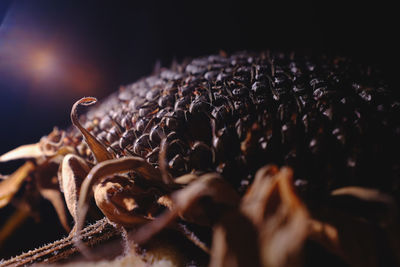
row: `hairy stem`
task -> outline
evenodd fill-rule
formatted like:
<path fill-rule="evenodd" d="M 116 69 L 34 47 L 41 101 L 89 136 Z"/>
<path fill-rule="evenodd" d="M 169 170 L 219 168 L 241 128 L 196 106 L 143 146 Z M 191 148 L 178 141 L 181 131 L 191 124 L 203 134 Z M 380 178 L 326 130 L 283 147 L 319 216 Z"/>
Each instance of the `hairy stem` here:
<path fill-rule="evenodd" d="M 0 261 L 0 266 L 23 266 L 41 262 L 52 263 L 69 257 L 74 254 L 78 253 L 78 249 L 74 246 L 72 234 L 69 236 L 44 246 L 20 255 L 3 262 Z M 106 218 L 103 218 L 95 223 L 84 228 L 80 233 L 83 242 L 89 247 L 94 246 L 113 237 L 120 235 L 120 231 L 107 222 Z"/>

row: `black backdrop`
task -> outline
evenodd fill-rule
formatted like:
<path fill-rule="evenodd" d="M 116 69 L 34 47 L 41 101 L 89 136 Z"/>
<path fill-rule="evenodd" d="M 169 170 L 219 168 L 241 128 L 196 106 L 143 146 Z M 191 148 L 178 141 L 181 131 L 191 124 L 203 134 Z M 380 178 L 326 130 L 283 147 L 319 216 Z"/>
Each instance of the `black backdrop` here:
<path fill-rule="evenodd" d="M 50 132 L 54 124 L 65 128 L 69 123 L 69 113 L 72 103 L 88 92 L 101 98 L 116 90 L 119 85 L 133 82 L 142 76 L 149 74 L 158 59 L 166 67 L 174 60 L 203 55 L 220 51 L 278 49 L 286 51 L 298 50 L 303 52 L 335 54 L 352 57 L 358 61 L 377 66 L 386 72 L 391 82 L 396 80 L 398 52 L 396 42 L 399 27 L 394 6 L 390 6 L 381 1 L 375 2 L 301 1 L 149 1 L 68 1 L 34 0 L 16 1 L 2 0 L 0 4 L 0 90 L 0 154 L 21 144 L 36 142 L 41 136 Z M 64 52 L 69 56 L 69 70 L 82 67 L 82 61 L 96 71 L 101 77 L 101 83 L 89 85 L 89 91 L 72 90 L 67 94 L 70 84 L 57 81 L 51 84 L 32 83 L 23 73 L 9 74 L 7 59 L 14 58 L 13 46 L 5 51 L 1 49 L 3 43 L 11 38 L 9 32 L 14 30 L 29 31 L 29 38 L 18 37 L 14 42 L 23 43 L 35 38 L 45 43 L 58 39 Z M 61 231 L 57 221 L 50 219 L 55 215 L 48 206 L 44 218 L 46 232 L 41 225 L 25 226 L 20 233 L 21 243 L 9 243 L 0 250 L 0 259 L 51 240 L 57 232 Z M 0 164 L 0 173 L 6 173 L 20 163 Z M 12 209 L 8 208 L 0 212 L 0 223 L 4 222 Z M 34 87 L 50 87 L 49 91 L 34 91 Z"/>

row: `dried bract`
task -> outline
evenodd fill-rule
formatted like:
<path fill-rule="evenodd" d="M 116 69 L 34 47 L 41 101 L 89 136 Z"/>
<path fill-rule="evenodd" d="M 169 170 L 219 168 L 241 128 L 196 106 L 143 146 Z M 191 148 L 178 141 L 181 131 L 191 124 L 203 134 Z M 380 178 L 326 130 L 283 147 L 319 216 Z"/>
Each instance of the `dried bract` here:
<path fill-rule="evenodd" d="M 19 189 L 21 185 L 26 178 L 35 168 L 34 164 L 31 162 L 27 162 L 12 174 L 6 179 L 0 182 L 0 208 L 1 208 L 7 205 L 11 200 L 14 195 Z"/>
<path fill-rule="evenodd" d="M 70 213 L 76 222 L 77 216 L 77 206 L 80 189 L 83 181 L 90 170 L 89 166 L 83 159 L 72 154 L 69 154 L 64 157 L 61 167 L 61 172 L 58 176 L 60 179 L 60 188 L 64 195 L 65 201 L 67 206 Z"/>
<path fill-rule="evenodd" d="M 39 143 L 35 144 L 25 145 L 19 147 L 0 156 L 0 162 L 5 162 L 13 160 L 22 159 L 37 158 L 43 155 Z"/>
<path fill-rule="evenodd" d="M 71 120 L 74 125 L 75 126 L 80 130 L 84 137 L 86 142 L 90 148 L 93 153 L 94 157 L 96 158 L 97 162 L 103 162 L 101 161 L 112 159 L 113 157 L 107 150 L 101 142 L 99 141 L 88 131 L 80 124 L 77 113 L 77 109 L 79 105 L 84 105 L 86 106 L 94 104 L 97 102 L 97 99 L 93 97 L 85 97 L 75 103 L 72 108 L 71 115 Z"/>

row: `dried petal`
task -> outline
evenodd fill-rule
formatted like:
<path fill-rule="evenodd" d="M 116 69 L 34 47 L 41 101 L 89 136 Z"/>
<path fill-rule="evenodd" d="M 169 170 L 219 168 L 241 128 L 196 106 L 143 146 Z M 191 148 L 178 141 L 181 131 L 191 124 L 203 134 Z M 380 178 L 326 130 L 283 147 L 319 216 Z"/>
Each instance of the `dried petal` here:
<path fill-rule="evenodd" d="M 64 193 L 64 197 L 69 211 L 73 218 L 76 220 L 76 212 L 78 200 L 78 197 L 81 185 L 85 177 L 89 173 L 90 169 L 86 162 L 81 158 L 75 155 L 69 154 L 65 156 L 61 165 L 61 172 L 59 176 L 60 189 Z"/>
<path fill-rule="evenodd" d="M 340 247 L 339 236 L 337 229 L 332 225 L 327 223 L 322 222 L 314 219 L 310 219 L 309 222 L 309 233 L 308 238 L 309 238 L 318 242 L 324 246 L 327 249 L 335 254 L 340 255 L 342 256 L 342 252 Z"/>
<path fill-rule="evenodd" d="M 31 162 L 28 161 L 12 174 L 7 179 L 0 182 L 0 208 L 2 208 L 8 204 L 14 195 L 19 189 L 21 186 L 23 182 L 28 176 L 35 168 L 35 165 Z"/>
<path fill-rule="evenodd" d="M 283 168 L 278 172 L 276 166 L 267 166 L 257 172 L 256 179 L 243 199 L 241 206 L 241 210 L 254 224 L 258 229 L 262 261 L 265 266 L 296 266 L 300 264 L 299 258 L 302 246 L 307 236 L 308 220 L 308 213 L 305 207 L 295 193 L 292 184 L 293 172 L 288 168 Z"/>
<path fill-rule="evenodd" d="M 254 226 L 248 218 L 236 211 L 225 214 L 219 223 L 214 227 L 210 263 L 209 267 L 228 266 L 232 267 L 245 266 L 255 266 L 253 267 L 261 266 L 258 242 L 257 232 Z"/>
<path fill-rule="evenodd" d="M 194 181 L 198 179 L 199 177 L 196 175 L 192 173 L 191 173 L 180 176 L 173 181 L 177 184 L 185 185 L 189 184 Z"/>
<path fill-rule="evenodd" d="M 158 170 L 141 158 L 135 157 L 127 157 L 125 158 L 115 159 L 104 161 L 98 164 L 91 170 L 82 184 L 79 196 L 78 205 L 75 221 L 75 236 L 74 240 L 75 244 L 83 254 L 90 258 L 92 256 L 85 246 L 83 244 L 79 236 L 77 235 L 82 229 L 89 206 L 89 199 L 92 194 L 92 190 L 97 184 L 101 182 L 104 177 L 131 171 L 138 173 L 145 178 L 150 180 L 154 183 L 158 182 L 162 185 L 161 179 L 161 175 Z M 107 196 L 107 191 L 103 192 L 99 192 L 98 201 L 104 204 L 102 198 Z M 103 207 L 106 213 L 108 213 L 108 207 Z M 130 220 L 133 218 L 127 216 Z M 109 215 L 115 214 L 111 212 Z"/>
<path fill-rule="evenodd" d="M 0 249 L 4 243 L 14 232 L 17 229 L 22 225 L 29 216 L 30 212 L 28 208 L 21 205 L 7 220 L 4 224 L 0 230 Z"/>
<path fill-rule="evenodd" d="M 169 195 L 164 195 L 160 197 L 157 201 L 157 203 L 158 203 L 163 206 L 169 208 L 167 209 L 172 209 L 173 205 L 174 205 L 173 201 Z"/>
<path fill-rule="evenodd" d="M 334 206 L 339 208 L 343 211 L 347 211 L 355 216 L 367 218 L 371 221 L 378 222 L 383 225 L 391 224 L 397 216 L 397 210 L 395 201 L 392 197 L 377 190 L 352 186 L 354 187 L 345 187 L 337 189 L 331 192 L 331 201 Z"/>
<path fill-rule="evenodd" d="M 68 232 L 70 231 L 70 226 L 69 228 L 66 212 L 62 195 L 57 189 L 44 189 L 44 188 L 39 190 L 42 196 L 46 199 L 50 201 L 53 206 L 54 207 L 60 221 L 65 230 Z"/>
<path fill-rule="evenodd" d="M 241 209 L 244 214 L 251 218 L 254 224 L 258 226 L 262 224 L 266 211 L 268 199 L 271 197 L 271 192 L 273 189 L 273 185 L 275 181 L 274 177 L 279 170 L 275 165 L 269 165 L 263 167 L 256 172 L 255 178 L 251 186 L 246 193 L 241 202 Z"/>
<path fill-rule="evenodd" d="M 379 266 L 378 261 L 378 243 L 376 238 L 377 230 L 374 226 L 366 222 L 362 222 L 358 220 L 342 214 L 331 211 L 332 218 L 327 219 L 330 222 L 313 222 L 311 226 L 309 237 L 322 245 L 333 253 L 339 256 L 352 266 L 358 266 L 375 267 Z"/>
<path fill-rule="evenodd" d="M 94 192 L 95 200 L 97 205 L 107 218 L 109 220 L 120 226 L 129 227 L 147 222 L 151 219 L 143 214 L 138 213 L 138 210 L 149 212 L 155 207 L 151 207 L 158 204 L 154 202 L 154 196 L 161 194 L 154 189 L 145 190 L 137 186 L 125 177 L 114 176 L 103 181 L 96 186 Z"/>
<path fill-rule="evenodd" d="M 333 196 L 352 196 L 359 199 L 363 201 L 374 202 L 380 202 L 388 204 L 394 202 L 392 198 L 390 196 L 383 193 L 377 190 L 366 188 L 351 186 L 353 187 L 343 187 L 335 190 L 331 192 L 332 197 Z"/>
<path fill-rule="evenodd" d="M 54 153 L 50 156 L 48 156 L 47 160 L 58 164 L 61 165 L 63 160 L 66 155 L 71 154 L 75 154 L 76 151 L 75 150 L 72 146 L 62 146 Z"/>
<path fill-rule="evenodd" d="M 143 177 L 149 180 L 156 184 L 162 184 L 160 171 L 156 169 L 150 164 L 143 159 L 138 157 L 127 157 L 118 159 L 108 160 L 98 164 L 91 170 L 82 184 L 79 196 L 78 209 L 76 224 L 78 232 L 81 228 L 82 229 L 87 210 L 88 210 L 88 202 L 91 195 L 91 191 L 94 185 L 98 184 L 104 177 L 108 176 L 132 171 L 138 173 Z"/>
<path fill-rule="evenodd" d="M 169 184 L 173 183 L 173 181 L 169 174 L 167 170 L 167 146 L 168 145 L 166 137 L 161 140 L 160 146 L 159 161 L 159 165 L 161 170 L 162 178 L 165 184 Z"/>
<path fill-rule="evenodd" d="M 51 202 L 57 213 L 59 219 L 62 225 L 67 232 L 71 231 L 67 220 L 67 214 L 62 195 L 60 189 L 59 182 L 57 178 L 57 173 L 59 168 L 59 164 L 55 162 L 50 161 L 46 161 L 37 167 L 34 174 L 34 180 L 36 184 L 36 188 L 43 197 Z"/>
<path fill-rule="evenodd" d="M 318 212 L 321 221 L 311 221 L 310 226 L 310 238 L 318 242 L 332 252 L 340 256 L 348 263 L 352 266 L 368 266 L 372 267 L 379 266 L 383 263 L 384 266 L 396 266 L 400 264 L 400 243 L 398 239 L 400 235 L 400 223 L 398 219 L 397 209 L 394 200 L 389 196 L 376 190 L 356 187 L 347 187 L 338 189 L 332 192 L 331 202 L 332 208 Z M 393 259 L 382 252 L 392 251 Z"/>
<path fill-rule="evenodd" d="M 0 157 L 0 162 L 5 162 L 13 160 L 23 159 L 36 158 L 37 158 L 44 155 L 40 148 L 40 145 L 41 144 L 37 143 L 35 144 L 23 145 L 6 153 L 1 156 Z"/>
<path fill-rule="evenodd" d="M 88 106 L 96 103 L 97 99 L 93 97 L 85 97 L 76 102 L 73 106 L 71 112 L 71 120 L 74 126 L 78 128 L 84 137 L 86 142 L 91 150 L 97 162 L 101 162 L 106 160 L 113 159 L 113 155 L 109 153 L 104 145 L 99 141 L 88 131 L 80 124 L 77 113 L 77 106 L 82 105 Z"/>
<path fill-rule="evenodd" d="M 186 220 L 195 222 L 198 224 L 210 224 L 210 213 L 212 213 L 214 207 L 221 205 L 232 208 L 237 207 L 239 201 L 239 197 L 235 191 L 219 174 L 213 173 L 208 173 L 200 177 L 186 187 L 175 192 L 171 197 L 173 201 L 172 209 L 166 212 L 153 221 L 139 229 L 132 237 L 137 243 L 143 243 L 150 239 L 155 234 L 159 232 L 179 216 L 183 216 Z M 199 201 L 202 197 L 207 197 L 211 199 L 211 204 L 204 208 Z"/>
<path fill-rule="evenodd" d="M 51 133 L 48 136 L 42 137 L 39 143 L 43 154 L 47 157 L 50 157 L 57 153 L 58 149 L 63 146 L 64 138 L 66 135 L 65 131 L 59 131 L 57 127 L 55 127 Z"/>

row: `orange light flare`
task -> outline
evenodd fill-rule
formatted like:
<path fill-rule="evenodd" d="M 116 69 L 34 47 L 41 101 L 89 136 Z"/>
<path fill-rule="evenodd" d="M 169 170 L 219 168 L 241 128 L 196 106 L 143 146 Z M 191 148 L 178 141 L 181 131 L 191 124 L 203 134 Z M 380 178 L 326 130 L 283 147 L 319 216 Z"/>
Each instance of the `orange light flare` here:
<path fill-rule="evenodd" d="M 31 54 L 31 59 L 27 62 L 31 65 L 26 67 L 31 68 L 31 69 L 33 73 L 38 79 L 45 78 L 50 75 L 56 70 L 57 66 L 57 60 L 56 56 L 53 51 L 52 51 L 48 49 L 38 49 Z"/>
<path fill-rule="evenodd" d="M 103 83 L 102 72 L 90 59 L 81 58 L 64 52 L 62 48 L 52 47 L 32 47 L 31 49 L 25 65 L 26 72 L 32 79 L 31 90 L 33 93 L 44 92 L 52 94 L 56 93 L 59 95 L 74 95 L 78 94 L 82 95 L 95 94 Z"/>
<path fill-rule="evenodd" d="M 106 71 L 100 67 L 98 60 L 92 56 L 87 56 L 79 47 L 73 46 L 75 40 L 66 38 L 65 36 L 41 40 L 31 32 L 20 29 L 12 31 L 6 35 L 0 35 L 0 74 L 3 74 L 9 83 L 16 84 L 20 84 L 24 89 L 26 96 L 33 97 L 38 99 L 42 96 L 50 96 L 54 99 L 76 98 L 85 95 L 98 95 L 105 89 L 104 86 L 107 78 Z"/>

